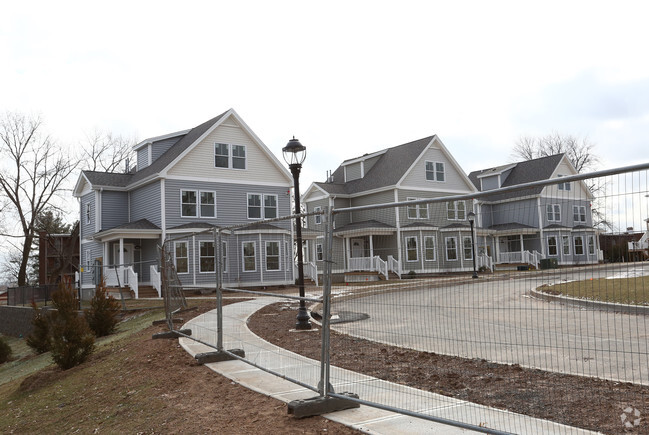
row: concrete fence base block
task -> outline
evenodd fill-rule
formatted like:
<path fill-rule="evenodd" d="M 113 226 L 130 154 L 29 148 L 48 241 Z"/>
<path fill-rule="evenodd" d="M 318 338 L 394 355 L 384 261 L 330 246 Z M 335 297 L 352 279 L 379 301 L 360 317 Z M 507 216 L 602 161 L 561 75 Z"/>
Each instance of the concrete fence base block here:
<path fill-rule="evenodd" d="M 154 326 L 163 324 L 167 324 L 167 320 L 165 319 L 161 320 L 154 320 L 152 323 Z M 184 323 L 184 320 L 181 318 L 175 318 L 171 320 L 174 323 Z"/>
<path fill-rule="evenodd" d="M 216 362 L 227 361 L 237 359 L 224 351 L 215 351 L 213 352 L 209 352 L 196 354 L 195 358 L 199 364 L 206 364 Z M 227 351 L 242 358 L 245 358 L 245 353 L 243 349 L 231 349 Z"/>
<path fill-rule="evenodd" d="M 188 335 L 191 336 L 191 329 L 181 329 L 183 330 L 178 330 L 162 332 L 154 334 L 153 333 L 152 339 L 170 339 L 182 337 L 181 336 L 180 334 Z"/>
<path fill-rule="evenodd" d="M 339 398 L 320 396 L 302 400 L 295 400 L 288 403 L 288 414 L 292 415 L 296 418 L 303 418 L 353 408 L 359 408 L 360 404 L 350 400 Z M 358 394 L 344 392 L 340 394 L 353 398 L 358 399 Z"/>

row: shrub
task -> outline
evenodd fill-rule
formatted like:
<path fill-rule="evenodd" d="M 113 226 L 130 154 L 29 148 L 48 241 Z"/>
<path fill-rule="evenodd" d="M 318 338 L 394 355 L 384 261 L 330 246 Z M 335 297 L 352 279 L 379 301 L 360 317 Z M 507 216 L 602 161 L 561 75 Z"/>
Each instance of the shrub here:
<path fill-rule="evenodd" d="M 4 337 L 0 336 L 0 364 L 1 364 L 10 360 L 12 354 L 12 350 L 8 343 L 5 341 Z"/>
<path fill-rule="evenodd" d="M 61 369 L 66 370 L 84 362 L 94 349 L 94 337 L 85 318 L 77 312 L 78 302 L 74 290 L 62 283 L 52 295 L 52 302 L 57 311 L 53 311 L 50 315 L 51 350 L 53 360 Z"/>
<path fill-rule="evenodd" d="M 94 333 L 96 337 L 100 337 L 112 334 L 115 330 L 119 321 L 120 307 L 119 302 L 112 296 L 106 296 L 106 289 L 104 282 L 97 286 L 95 294 L 90 303 L 90 308 L 85 311 L 85 316 L 90 328 Z"/>
<path fill-rule="evenodd" d="M 43 309 L 39 309 L 34 301 L 32 301 L 32 307 L 34 311 L 32 322 L 33 328 L 31 333 L 26 339 L 26 344 L 39 354 L 45 353 L 51 349 L 51 343 L 49 322 L 47 314 L 45 313 Z"/>

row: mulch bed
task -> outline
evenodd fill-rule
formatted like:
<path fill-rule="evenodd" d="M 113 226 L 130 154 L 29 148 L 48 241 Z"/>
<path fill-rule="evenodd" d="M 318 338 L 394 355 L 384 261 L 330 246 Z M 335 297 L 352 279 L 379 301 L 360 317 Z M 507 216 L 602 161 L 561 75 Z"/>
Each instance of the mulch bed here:
<path fill-rule="evenodd" d="M 498 364 L 484 360 L 461 358 L 401 348 L 352 337 L 332 331 L 330 360 L 333 365 L 369 375 L 385 380 L 476 403 L 548 420 L 576 427 L 613 434 L 634 433 L 649 433 L 649 425 L 643 416 L 649 416 L 649 387 L 645 386 L 524 368 L 518 365 Z M 316 360 L 320 359 L 320 333 L 292 333 L 298 305 L 288 307 L 286 303 L 278 303 L 262 308 L 249 319 L 249 328 L 256 334 L 270 342 L 291 351 Z M 629 422 L 633 427 L 626 427 L 620 417 L 627 408 L 639 411 L 641 418 L 639 425 L 633 426 L 634 416 Z"/>

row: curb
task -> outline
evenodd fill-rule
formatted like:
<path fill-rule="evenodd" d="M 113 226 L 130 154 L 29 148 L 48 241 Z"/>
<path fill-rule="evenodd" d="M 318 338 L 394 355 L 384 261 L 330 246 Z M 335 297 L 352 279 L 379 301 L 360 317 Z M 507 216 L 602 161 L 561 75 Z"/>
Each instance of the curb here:
<path fill-rule="evenodd" d="M 532 289 L 528 292 L 531 297 L 549 302 L 557 302 L 568 305 L 576 306 L 584 308 L 592 308 L 603 311 L 635 315 L 640 315 L 649 316 L 649 306 L 630 305 L 588 300 L 559 295 L 553 295 L 535 290 L 537 289 Z"/>

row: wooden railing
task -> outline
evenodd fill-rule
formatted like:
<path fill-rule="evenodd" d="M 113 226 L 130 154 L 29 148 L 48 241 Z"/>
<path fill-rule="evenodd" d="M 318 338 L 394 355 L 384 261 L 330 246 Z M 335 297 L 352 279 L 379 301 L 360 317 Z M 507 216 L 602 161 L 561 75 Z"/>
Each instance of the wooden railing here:
<path fill-rule="evenodd" d="M 158 297 L 162 297 L 161 290 L 162 286 L 161 285 L 161 275 L 159 271 L 158 273 L 157 266 L 155 265 L 150 265 L 150 278 L 152 286 L 157 291 L 158 295 Z"/>

